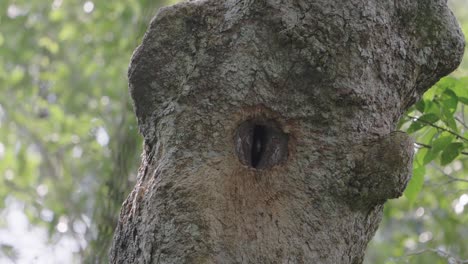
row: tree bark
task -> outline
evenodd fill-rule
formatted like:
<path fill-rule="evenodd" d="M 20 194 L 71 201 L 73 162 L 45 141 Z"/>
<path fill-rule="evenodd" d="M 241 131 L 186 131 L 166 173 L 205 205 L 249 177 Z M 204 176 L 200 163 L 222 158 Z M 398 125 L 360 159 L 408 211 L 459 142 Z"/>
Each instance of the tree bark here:
<path fill-rule="evenodd" d="M 396 123 L 403 112 L 421 97 L 424 91 L 459 65 L 464 47 L 463 36 L 445 0 L 410 0 L 386 1 L 345 0 L 203 0 L 183 3 L 161 9 L 153 20 L 142 42 L 133 55 L 129 71 L 129 86 L 139 124 L 145 143 L 137 184 L 123 206 L 110 255 L 113 263 L 361 263 L 368 243 L 379 226 L 384 201 L 401 195 L 411 175 L 413 148 L 412 140 L 402 132 L 394 132 Z"/>

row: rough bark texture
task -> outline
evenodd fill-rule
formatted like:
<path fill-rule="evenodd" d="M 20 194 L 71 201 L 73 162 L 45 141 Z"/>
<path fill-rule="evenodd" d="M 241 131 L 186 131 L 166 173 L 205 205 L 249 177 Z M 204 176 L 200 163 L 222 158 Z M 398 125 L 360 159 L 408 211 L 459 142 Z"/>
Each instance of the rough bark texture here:
<path fill-rule="evenodd" d="M 142 43 L 134 53 L 129 70 L 130 89 L 145 146 L 137 185 L 123 206 L 111 253 L 113 263 L 361 263 L 368 243 L 378 226 L 385 200 L 400 196 L 409 180 L 413 150 L 411 139 L 405 133 L 393 131 L 400 115 L 440 78 L 458 67 L 464 47 L 462 34 L 445 0 L 207 0 L 187 2 L 161 9 L 151 23 Z"/>

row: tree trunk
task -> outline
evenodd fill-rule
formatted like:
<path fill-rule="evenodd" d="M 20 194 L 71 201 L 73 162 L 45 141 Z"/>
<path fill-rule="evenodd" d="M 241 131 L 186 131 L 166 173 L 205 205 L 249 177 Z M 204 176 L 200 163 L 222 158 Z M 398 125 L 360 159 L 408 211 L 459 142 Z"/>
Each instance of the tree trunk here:
<path fill-rule="evenodd" d="M 192 1 L 161 9 L 151 23 L 142 43 L 134 53 L 129 70 L 130 89 L 145 145 L 137 184 L 123 206 L 110 255 L 113 263 L 361 263 L 368 243 L 380 223 L 384 201 L 401 195 L 410 177 L 413 151 L 412 141 L 405 133 L 393 131 L 401 114 L 438 80 L 456 68 L 460 62 L 464 46 L 462 34 L 445 0 L 410 0 L 388 1 L 340 0 L 204 0 Z"/>

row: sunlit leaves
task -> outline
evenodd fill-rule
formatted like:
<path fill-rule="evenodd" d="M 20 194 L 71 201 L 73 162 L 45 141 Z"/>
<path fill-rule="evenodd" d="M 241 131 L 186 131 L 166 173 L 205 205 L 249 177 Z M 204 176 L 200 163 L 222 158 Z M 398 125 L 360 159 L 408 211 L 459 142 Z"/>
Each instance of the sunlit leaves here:
<path fill-rule="evenodd" d="M 433 161 L 437 161 L 442 165 L 447 165 L 460 155 L 464 149 L 468 149 L 468 139 L 464 135 L 466 127 L 463 110 L 465 101 L 464 96 L 468 96 L 468 82 L 464 79 L 459 79 L 452 77 L 446 77 L 425 93 L 421 101 L 416 104 L 409 112 L 409 113 L 400 123 L 400 127 L 404 128 L 406 126 L 406 131 L 418 137 L 419 147 L 428 148 L 428 150 L 420 153 L 424 153 L 424 157 L 421 162 L 425 165 Z"/>

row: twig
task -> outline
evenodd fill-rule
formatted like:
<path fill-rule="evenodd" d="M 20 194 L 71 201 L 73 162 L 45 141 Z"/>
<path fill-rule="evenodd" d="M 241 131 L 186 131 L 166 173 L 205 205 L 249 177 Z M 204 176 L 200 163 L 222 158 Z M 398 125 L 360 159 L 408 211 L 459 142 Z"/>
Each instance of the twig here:
<path fill-rule="evenodd" d="M 461 182 L 465 182 L 468 183 L 468 179 L 464 179 L 455 177 L 446 173 L 438 166 L 432 166 L 442 174 L 450 179 L 449 183 L 452 182 L 457 181 Z"/>
<path fill-rule="evenodd" d="M 448 260 L 456 261 L 455 262 L 457 264 L 461 264 L 468 263 L 468 260 L 464 260 L 457 258 L 453 256 L 449 253 L 443 250 L 439 249 L 428 248 L 422 250 L 406 254 L 406 255 L 402 257 L 408 257 L 412 256 L 419 255 L 430 252 L 431 253 L 435 253 L 439 256 Z M 449 262 L 449 263 L 453 263 L 454 262 Z"/>
<path fill-rule="evenodd" d="M 426 148 L 431 149 L 432 147 L 433 146 L 429 145 L 423 143 L 415 142 L 414 144 L 418 146 L 420 147 L 418 148 Z"/>
<path fill-rule="evenodd" d="M 468 129 L 468 127 L 460 118 L 456 117 L 455 116 L 455 120 L 459 122 L 464 128 Z"/>
<path fill-rule="evenodd" d="M 410 118 L 415 121 L 418 122 L 428 125 L 437 129 L 440 130 L 447 132 L 453 135 L 458 138 L 467 142 L 468 142 L 468 139 L 449 129 L 444 128 L 436 125 L 432 123 L 427 121 L 420 118 L 418 118 L 414 116 L 406 115 L 409 119 Z"/>
<path fill-rule="evenodd" d="M 432 147 L 433 146 L 429 145 L 423 143 L 415 142 L 415 145 L 420 146 L 420 148 L 425 148 L 432 149 Z M 461 152 L 459 153 L 463 155 L 468 155 L 468 152 L 463 151 Z"/>

